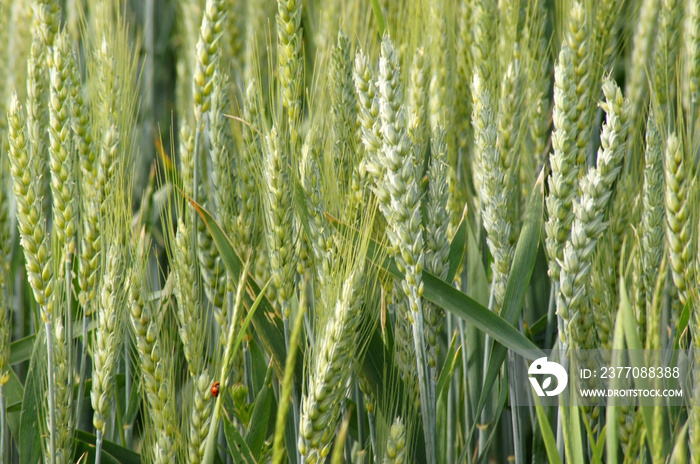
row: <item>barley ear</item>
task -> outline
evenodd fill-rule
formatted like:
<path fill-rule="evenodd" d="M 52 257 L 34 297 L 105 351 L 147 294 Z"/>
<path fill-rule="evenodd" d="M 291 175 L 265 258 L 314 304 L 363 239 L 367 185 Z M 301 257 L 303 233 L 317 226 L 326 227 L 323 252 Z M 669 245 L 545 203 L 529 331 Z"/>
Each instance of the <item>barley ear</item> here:
<path fill-rule="evenodd" d="M 48 108 L 46 104 L 48 100 L 46 75 L 42 72 L 46 57 L 47 51 L 43 49 L 40 40 L 35 36 L 31 46 L 30 56 L 27 60 L 27 91 L 26 110 L 28 150 L 33 171 L 38 178 L 36 182 L 36 192 L 37 200 L 42 204 L 42 212 L 49 213 L 43 209 L 47 204 L 49 189 L 48 146 L 47 134 L 45 130 L 48 125 Z"/>
<path fill-rule="evenodd" d="M 197 220 L 194 226 L 196 229 L 195 233 L 197 237 L 197 250 L 196 254 L 198 261 L 203 283 L 204 290 L 207 297 L 217 311 L 221 310 L 224 314 L 227 310 L 226 305 L 227 279 L 227 274 L 225 266 L 212 237 L 206 225 L 203 221 Z M 214 210 L 215 206 L 210 198 L 210 195 L 204 185 L 200 185 L 198 199 L 200 203 L 207 206 L 210 210 Z"/>
<path fill-rule="evenodd" d="M 495 25 L 497 20 L 497 0 L 480 0 L 473 2 L 472 6 L 471 27 L 473 39 L 471 46 L 471 58 L 475 71 L 478 69 L 484 82 L 490 85 L 497 72 L 497 59 L 494 47 L 496 40 L 494 32 L 496 29 Z M 488 89 L 491 91 L 495 86 Z"/>
<path fill-rule="evenodd" d="M 3 298 L 0 302 L 0 390 L 9 381 L 10 375 L 9 370 L 10 366 L 9 362 L 11 333 L 11 326 L 10 307 L 7 303 L 9 299 L 10 291 L 9 278 L 12 229 L 12 223 L 10 215 L 11 199 L 10 192 L 8 188 L 8 171 L 3 161 L 0 161 L 0 294 Z"/>
<path fill-rule="evenodd" d="M 60 20 L 60 8 L 58 0 L 32 0 L 32 7 L 34 15 L 34 21 L 35 33 L 41 40 L 43 47 L 47 49 L 53 45 L 55 35 L 58 33 Z"/>
<path fill-rule="evenodd" d="M 166 463 L 175 462 L 176 450 L 176 443 L 174 433 L 177 430 L 171 408 L 175 405 L 169 400 L 174 393 L 171 374 L 168 368 L 167 350 L 162 350 L 160 333 L 150 303 L 146 302 L 143 294 L 145 289 L 143 264 L 138 263 L 132 269 L 126 286 L 129 290 L 129 312 L 142 374 L 142 380 L 149 416 L 152 422 L 155 435 L 155 444 L 152 450 L 153 462 L 158 463 Z"/>
<path fill-rule="evenodd" d="M 523 153 L 520 157 L 520 168 L 521 196 L 525 199 L 535 182 L 535 174 L 540 171 L 542 165 L 546 159 L 545 149 L 549 139 L 551 108 L 550 92 L 551 84 L 550 68 L 551 64 L 546 39 L 540 37 L 537 43 L 531 46 L 535 49 L 530 51 L 533 60 L 538 64 L 528 67 L 525 95 L 526 101 L 526 111 L 530 129 L 530 137 L 533 143 L 533 150 L 532 154 Z M 543 1 L 537 4 L 542 5 Z"/>

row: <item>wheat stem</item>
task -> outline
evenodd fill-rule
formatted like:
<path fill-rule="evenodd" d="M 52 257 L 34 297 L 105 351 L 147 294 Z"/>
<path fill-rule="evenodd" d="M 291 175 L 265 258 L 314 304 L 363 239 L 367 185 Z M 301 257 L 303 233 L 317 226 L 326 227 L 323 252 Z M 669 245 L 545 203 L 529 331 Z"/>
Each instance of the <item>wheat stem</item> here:
<path fill-rule="evenodd" d="M 299 305 L 299 309 L 295 317 L 293 327 L 290 338 L 290 347 L 287 353 L 287 358 L 281 386 L 279 407 L 277 413 L 273 443 L 272 448 L 272 458 L 271 462 L 274 464 L 281 464 L 284 456 L 284 432 L 287 421 L 287 414 L 290 401 L 288 397 L 292 396 L 292 403 L 294 403 L 296 397 L 294 383 L 294 378 L 299 342 L 303 326 L 303 322 L 307 308 L 306 302 L 302 300 Z M 302 293 L 302 299 L 304 298 L 304 293 Z M 296 416 L 294 420 L 298 423 Z"/>
<path fill-rule="evenodd" d="M 243 300 L 243 296 L 246 286 L 251 260 L 248 258 L 239 278 L 234 306 L 234 313 L 233 320 L 229 328 L 229 333 L 227 337 L 227 343 L 223 355 L 223 360 L 219 374 L 220 389 L 224 390 L 228 387 L 231 362 L 235 353 L 234 350 L 234 345 L 237 316 L 241 309 Z M 221 417 L 222 400 L 225 396 L 221 391 L 216 400 L 210 422 L 202 463 L 209 464 L 213 463 L 215 455 L 219 424 Z"/>
<path fill-rule="evenodd" d="M 47 391 L 49 414 L 49 423 L 50 429 L 48 438 L 49 446 L 49 463 L 56 464 L 56 421 L 55 398 L 54 360 L 54 352 L 52 340 L 53 336 L 53 329 L 50 317 L 45 320 L 45 330 L 47 350 L 48 393 Z"/>

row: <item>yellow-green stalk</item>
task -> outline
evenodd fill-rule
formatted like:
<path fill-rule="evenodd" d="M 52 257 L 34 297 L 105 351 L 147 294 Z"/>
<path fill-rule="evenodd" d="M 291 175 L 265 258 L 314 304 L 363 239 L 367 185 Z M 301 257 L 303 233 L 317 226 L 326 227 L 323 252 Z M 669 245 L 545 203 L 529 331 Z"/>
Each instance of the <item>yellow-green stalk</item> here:
<path fill-rule="evenodd" d="M 10 265 L 12 240 L 12 223 L 10 214 L 11 200 L 11 194 L 9 188 L 9 170 L 4 159 L 0 163 L 0 295 L 2 299 L 0 303 L 0 430 L 4 430 L 7 422 L 5 392 L 5 386 L 10 378 L 10 351 L 11 329 L 10 305 L 6 304 L 10 301 Z M 0 456 L 5 456 L 5 433 L 0 434 Z M 0 154 L 4 154 L 4 150 L 0 141 Z"/>

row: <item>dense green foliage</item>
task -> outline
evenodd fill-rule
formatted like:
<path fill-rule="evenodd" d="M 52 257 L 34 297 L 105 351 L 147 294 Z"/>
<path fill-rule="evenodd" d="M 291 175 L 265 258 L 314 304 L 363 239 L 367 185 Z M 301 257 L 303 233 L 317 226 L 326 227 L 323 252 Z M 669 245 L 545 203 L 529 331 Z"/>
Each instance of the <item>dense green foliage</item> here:
<path fill-rule="evenodd" d="M 691 368 L 685 406 L 620 406 L 611 398 L 605 406 L 513 406 L 514 354 L 534 359 L 554 347 L 573 360 L 578 349 L 665 348 L 700 349 L 700 189 L 696 180 L 700 157 L 700 0 L 0 0 L 0 462 L 29 464 L 81 462 L 130 463 L 440 463 L 700 463 L 700 370 Z"/>

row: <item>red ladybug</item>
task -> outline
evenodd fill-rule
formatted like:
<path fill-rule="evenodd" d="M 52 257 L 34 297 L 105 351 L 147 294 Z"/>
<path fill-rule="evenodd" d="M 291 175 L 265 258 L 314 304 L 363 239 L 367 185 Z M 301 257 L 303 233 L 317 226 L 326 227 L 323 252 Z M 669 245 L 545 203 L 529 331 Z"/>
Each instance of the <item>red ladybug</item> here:
<path fill-rule="evenodd" d="M 217 381 L 212 385 L 211 389 L 211 393 L 213 397 L 218 397 L 220 387 L 220 383 L 221 382 Z"/>

